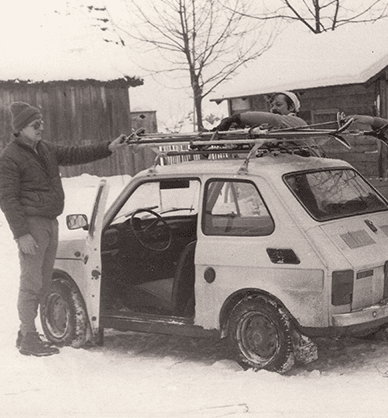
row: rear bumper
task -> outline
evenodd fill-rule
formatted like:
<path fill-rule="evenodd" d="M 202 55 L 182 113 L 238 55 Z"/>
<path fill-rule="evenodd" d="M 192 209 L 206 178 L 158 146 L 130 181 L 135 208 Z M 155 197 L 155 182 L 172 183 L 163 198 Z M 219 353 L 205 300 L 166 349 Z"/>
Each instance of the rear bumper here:
<path fill-rule="evenodd" d="M 375 322 L 380 323 L 388 322 L 388 299 L 385 299 L 378 304 L 359 310 L 350 313 L 336 314 L 332 316 L 333 324 L 334 327 L 344 327 L 353 326 L 370 323 L 373 326 Z"/>

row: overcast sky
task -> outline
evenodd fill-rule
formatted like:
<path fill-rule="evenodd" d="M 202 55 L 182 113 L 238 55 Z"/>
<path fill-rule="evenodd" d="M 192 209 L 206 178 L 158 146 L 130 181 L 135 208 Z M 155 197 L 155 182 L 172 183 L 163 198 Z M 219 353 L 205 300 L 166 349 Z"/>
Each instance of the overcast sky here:
<path fill-rule="evenodd" d="M 0 20 L 1 51 L 0 70 L 0 79 L 43 81 L 93 78 L 101 80 L 120 79 L 123 75 L 136 76 L 144 79 L 144 86 L 130 89 L 130 102 L 131 110 L 156 110 L 160 127 L 172 120 L 178 120 L 192 110 L 192 102 L 188 96 L 191 91 L 184 90 L 178 82 L 174 89 L 167 88 L 162 76 L 156 80 L 146 74 L 143 68 L 137 65 L 133 55 L 130 50 L 103 41 L 101 31 L 91 26 L 87 16 L 77 11 L 73 6 L 76 0 L 15 0 L 3 5 Z M 208 113 L 217 112 L 226 113 L 226 107 L 213 104 L 206 100 L 205 105 Z M 152 63 L 153 56 L 149 56 L 147 60 Z M 55 13 L 56 9 L 62 13 Z"/>

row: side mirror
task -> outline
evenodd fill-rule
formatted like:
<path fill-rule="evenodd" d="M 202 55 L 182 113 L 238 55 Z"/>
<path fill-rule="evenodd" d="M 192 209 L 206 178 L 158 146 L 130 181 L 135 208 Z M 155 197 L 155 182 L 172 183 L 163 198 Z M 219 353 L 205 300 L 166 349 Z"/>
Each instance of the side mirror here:
<path fill-rule="evenodd" d="M 88 227 L 88 219 L 86 215 L 82 214 L 72 214 L 66 216 L 66 220 L 67 228 L 70 230 L 81 229 L 79 228 L 87 229 Z"/>

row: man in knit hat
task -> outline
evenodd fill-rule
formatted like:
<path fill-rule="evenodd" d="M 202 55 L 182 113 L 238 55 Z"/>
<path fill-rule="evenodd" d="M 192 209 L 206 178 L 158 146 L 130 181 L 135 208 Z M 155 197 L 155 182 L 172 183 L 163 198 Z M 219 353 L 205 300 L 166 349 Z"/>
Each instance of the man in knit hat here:
<path fill-rule="evenodd" d="M 233 125 L 239 128 L 250 127 L 254 127 L 264 125 L 269 128 L 287 128 L 292 127 L 305 126 L 307 123 L 296 115 L 300 108 L 300 101 L 295 93 L 287 91 L 282 91 L 273 94 L 270 101 L 270 112 L 254 111 L 233 114 L 232 116 L 223 119 L 217 127 L 212 130 L 226 131 Z"/>
<path fill-rule="evenodd" d="M 64 147 L 42 140 L 43 122 L 41 113 L 39 109 L 23 102 L 15 102 L 10 105 L 14 140 L 0 153 L 0 207 L 5 215 L 18 246 L 21 272 L 18 299 L 18 309 L 20 324 L 16 345 L 22 355 L 46 356 L 58 353 L 58 349 L 41 340 L 36 329 L 35 322 L 41 297 L 50 285 L 58 242 L 58 224 L 57 217 L 62 213 L 64 206 L 64 195 L 59 172 L 59 165 L 83 164 L 110 156 L 113 151 L 125 146 L 125 134 L 112 141 L 101 142 L 94 145 Z"/>

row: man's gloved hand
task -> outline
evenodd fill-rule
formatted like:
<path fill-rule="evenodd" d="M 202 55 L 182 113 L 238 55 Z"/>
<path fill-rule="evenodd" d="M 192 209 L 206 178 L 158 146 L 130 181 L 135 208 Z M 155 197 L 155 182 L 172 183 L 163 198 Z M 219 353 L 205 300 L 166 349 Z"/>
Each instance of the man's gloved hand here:
<path fill-rule="evenodd" d="M 26 234 L 16 239 L 19 248 L 23 253 L 28 254 L 34 255 L 36 254 L 36 250 L 38 246 L 35 240 L 32 236 L 31 234 Z"/>
<path fill-rule="evenodd" d="M 241 122 L 240 116 L 239 114 L 235 114 L 233 115 L 225 118 L 221 120 L 220 124 L 211 130 L 212 131 L 226 131 L 234 124 L 236 124 L 241 127 L 242 123 Z"/>

